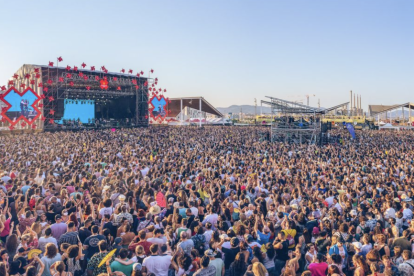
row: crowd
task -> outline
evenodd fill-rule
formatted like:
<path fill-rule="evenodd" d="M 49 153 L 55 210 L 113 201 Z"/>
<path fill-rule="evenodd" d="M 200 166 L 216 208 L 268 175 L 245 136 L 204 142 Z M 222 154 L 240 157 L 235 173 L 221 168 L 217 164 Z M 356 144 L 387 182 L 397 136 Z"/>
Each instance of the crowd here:
<path fill-rule="evenodd" d="M 332 134 L 341 136 L 340 142 L 323 146 L 271 143 L 261 138 L 268 129 L 248 127 L 146 128 L 32 134 L 0 137 L 0 276 L 102 276 L 106 275 L 127 276 L 244 276 L 323 276 L 414 275 L 414 222 L 413 218 L 414 132 L 360 131 L 354 141 L 342 130 L 333 130 Z"/>

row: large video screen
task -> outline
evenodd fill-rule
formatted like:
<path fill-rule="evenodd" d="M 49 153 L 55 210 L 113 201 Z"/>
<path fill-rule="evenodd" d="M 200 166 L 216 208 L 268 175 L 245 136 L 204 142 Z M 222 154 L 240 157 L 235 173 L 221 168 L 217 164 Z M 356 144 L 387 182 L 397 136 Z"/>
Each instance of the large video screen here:
<path fill-rule="evenodd" d="M 93 100 L 85 100 L 79 99 L 75 100 L 71 99 L 65 99 L 64 102 L 64 113 L 62 119 L 59 123 L 63 123 L 62 120 L 76 120 L 81 119 L 79 120 L 83 123 L 92 123 L 95 118 L 95 101 Z"/>
<path fill-rule="evenodd" d="M 17 120 L 20 116 L 24 116 L 28 120 L 30 121 L 37 116 L 37 112 L 32 105 L 38 98 L 34 93 L 26 93 L 20 96 L 14 89 L 4 97 L 4 100 L 8 102 L 12 106 L 7 110 L 6 115 L 12 120 Z"/>

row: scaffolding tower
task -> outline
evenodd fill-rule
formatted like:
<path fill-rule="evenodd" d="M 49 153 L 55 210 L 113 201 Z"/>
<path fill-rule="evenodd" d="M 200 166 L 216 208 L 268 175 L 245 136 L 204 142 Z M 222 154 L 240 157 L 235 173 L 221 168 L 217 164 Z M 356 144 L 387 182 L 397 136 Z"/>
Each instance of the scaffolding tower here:
<path fill-rule="evenodd" d="M 321 124 L 321 118 L 324 113 L 320 108 L 316 108 L 298 103 L 267 96 L 268 100 L 261 100 L 262 104 L 270 105 L 271 109 L 272 122 L 271 123 L 271 142 L 280 142 L 302 144 L 315 144 L 319 142 L 322 133 Z"/>

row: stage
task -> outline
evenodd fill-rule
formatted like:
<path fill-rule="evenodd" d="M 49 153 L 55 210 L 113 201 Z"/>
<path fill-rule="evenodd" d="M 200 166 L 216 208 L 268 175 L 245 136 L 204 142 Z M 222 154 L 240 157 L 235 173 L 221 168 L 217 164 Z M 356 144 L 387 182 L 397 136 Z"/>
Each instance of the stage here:
<path fill-rule="evenodd" d="M 1 120 L 0 127 L 0 133 L 8 130 L 12 133 L 26 133 L 35 130 L 55 131 L 64 130 L 91 129 L 106 127 L 96 125 L 95 121 L 115 122 L 108 127 L 118 127 L 122 125 L 133 127 L 148 127 L 149 123 L 148 115 L 149 91 L 156 81 L 148 77 L 144 77 L 143 72 L 133 75 L 130 69 L 128 74 L 123 70 L 119 73 L 109 72 L 103 65 L 99 70 L 92 66 L 86 70 L 86 65 L 61 67 L 55 66 L 50 61 L 48 65 L 23 65 L 13 76 L 9 81 L 7 87 L 2 85 L 0 95 Z"/>

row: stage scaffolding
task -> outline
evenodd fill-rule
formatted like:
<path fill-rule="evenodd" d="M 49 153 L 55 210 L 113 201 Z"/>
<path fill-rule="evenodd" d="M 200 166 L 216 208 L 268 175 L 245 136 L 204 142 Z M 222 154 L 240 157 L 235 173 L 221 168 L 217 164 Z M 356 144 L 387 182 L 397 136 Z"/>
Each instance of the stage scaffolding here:
<path fill-rule="evenodd" d="M 271 109 L 272 122 L 271 123 L 271 142 L 280 142 L 302 144 L 317 144 L 320 138 L 321 130 L 321 117 L 324 112 L 316 108 L 293 102 L 267 96 L 268 101 L 261 100 L 262 104 L 270 105 Z"/>

